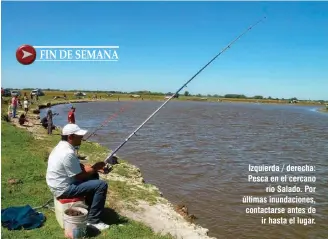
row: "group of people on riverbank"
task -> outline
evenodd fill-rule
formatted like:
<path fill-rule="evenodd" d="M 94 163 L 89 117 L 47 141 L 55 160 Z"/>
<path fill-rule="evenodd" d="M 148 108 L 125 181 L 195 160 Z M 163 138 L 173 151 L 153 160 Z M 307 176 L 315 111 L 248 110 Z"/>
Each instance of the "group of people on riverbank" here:
<path fill-rule="evenodd" d="M 75 113 L 75 107 L 71 106 L 67 116 L 67 123 L 63 128 L 61 132 L 61 139 L 49 155 L 46 176 L 46 181 L 49 188 L 52 193 L 57 200 L 83 197 L 88 207 L 87 225 L 100 230 L 108 229 L 109 226 L 100 220 L 102 212 L 104 210 L 108 187 L 107 182 L 99 179 L 99 173 L 108 173 L 105 162 L 98 162 L 92 165 L 80 163 L 77 151 L 81 144 L 83 138 L 87 131 L 82 129 L 76 124 Z M 24 111 L 18 119 L 19 125 L 24 125 L 28 120 L 26 116 L 29 110 L 29 103 L 28 98 L 25 93 L 23 106 L 21 104 L 18 96 L 12 97 L 8 111 L 8 115 L 17 118 L 17 111 L 18 107 L 24 107 Z M 54 113 L 49 103 L 45 116 L 41 120 L 42 126 L 46 129 L 48 134 L 52 134 L 52 130 L 56 128 L 53 122 L 53 117 L 59 113 Z"/>
<path fill-rule="evenodd" d="M 23 108 L 25 112 L 25 116 L 27 114 L 30 105 L 33 104 L 39 100 L 39 96 L 37 95 L 34 96 L 31 92 L 30 97 L 30 98 L 28 97 L 26 91 L 23 96 L 23 104 L 21 103 L 22 101 L 19 95 L 13 95 L 8 105 L 8 115 L 13 118 L 17 118 L 17 111 L 18 107 Z M 35 96 L 35 100 L 34 98 Z"/>
<path fill-rule="evenodd" d="M 52 110 L 51 106 L 49 103 L 49 107 L 46 113 L 46 116 L 45 116 L 41 119 L 41 123 L 44 128 L 48 130 L 47 134 L 52 134 L 52 132 L 56 127 L 53 122 L 53 117 L 60 114 L 56 113 L 55 114 Z M 69 112 L 68 113 L 68 123 L 75 124 L 75 107 L 73 106 L 71 106 L 71 108 Z"/>
<path fill-rule="evenodd" d="M 75 107 L 71 106 L 67 116 L 67 123 L 63 128 L 61 134 L 61 139 L 49 155 L 46 176 L 46 181 L 50 190 L 57 200 L 83 197 L 88 207 L 89 212 L 87 217 L 88 225 L 101 231 L 110 227 L 99 219 L 104 209 L 108 187 L 107 182 L 99 179 L 99 173 L 108 173 L 105 162 L 98 162 L 92 165 L 80 163 L 77 153 L 83 138 L 87 131 L 82 129 L 76 124 L 75 113 Z M 28 120 L 26 116 L 29 110 L 29 103 L 28 98 L 25 93 L 23 105 L 21 104 L 18 96 L 14 96 L 9 103 L 8 112 L 8 116 L 14 118 L 18 118 L 19 125 L 24 125 Z M 52 134 L 52 130 L 56 128 L 53 121 L 53 117 L 59 113 L 54 113 L 49 103 L 45 116 L 41 120 L 42 126 L 46 129 L 48 134 Z M 17 117 L 17 111 L 18 107 L 24 108 L 24 113 Z"/>
<path fill-rule="evenodd" d="M 21 100 L 18 96 L 18 95 L 13 96 L 8 104 L 8 115 L 13 118 L 17 118 L 17 111 L 18 107 L 24 108 L 25 114 L 27 114 L 29 107 L 29 101 L 27 96 L 25 92 L 23 99 L 23 105 L 21 104 Z"/>
<path fill-rule="evenodd" d="M 13 96 L 9 102 L 8 105 L 8 111 L 7 113 L 8 121 L 11 121 L 12 118 L 17 118 L 17 112 L 19 107 L 24 109 L 24 113 L 20 114 L 19 118 L 18 116 L 18 121 L 20 125 L 24 125 L 27 121 L 28 123 L 27 117 L 26 117 L 29 110 L 29 107 L 30 103 L 26 93 L 25 93 L 23 97 L 23 105 L 19 96 L 17 95 Z"/>

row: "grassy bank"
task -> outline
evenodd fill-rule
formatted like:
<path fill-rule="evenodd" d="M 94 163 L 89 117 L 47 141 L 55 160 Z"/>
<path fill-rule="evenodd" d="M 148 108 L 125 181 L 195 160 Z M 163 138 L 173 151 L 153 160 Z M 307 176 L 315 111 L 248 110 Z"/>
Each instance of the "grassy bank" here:
<path fill-rule="evenodd" d="M 29 205 L 33 207 L 41 206 L 52 197 L 52 196 L 46 184 L 45 178 L 48 156 L 53 147 L 57 144 L 60 139 L 59 131 L 55 131 L 53 135 L 49 136 L 44 129 L 37 125 L 29 128 L 27 130 L 11 123 L 1 121 L 2 148 L 1 152 L 2 156 L 2 173 L 1 181 L 2 197 L 1 204 L 2 210 L 7 207 Z M 165 239 L 172 238 L 170 235 L 164 236 L 156 234 L 148 227 L 142 224 L 128 219 L 118 214 L 115 209 L 123 205 L 131 206 L 138 198 L 151 202 L 159 201 L 160 193 L 154 186 L 142 183 L 142 177 L 139 170 L 123 161 L 122 160 L 120 165 L 116 166 L 106 179 L 109 183 L 109 192 L 107 197 L 106 208 L 103 220 L 111 225 L 110 229 L 103 232 L 99 235 L 91 235 L 92 237 L 101 238 L 151 238 Z M 54 212 L 47 209 L 40 209 L 47 219 L 44 225 L 40 228 L 29 231 L 12 231 L 2 228 L 2 238 L 64 238 L 64 234 L 56 220 Z M 80 152 L 80 155 L 87 157 L 87 163 L 91 163 L 98 160 L 103 160 L 104 156 L 108 154 L 108 150 L 95 143 L 87 142 L 83 142 Z M 133 187 L 133 183 L 139 183 L 137 187 Z M 2 109 L 4 113 L 4 105 Z M 11 182 L 15 179 L 15 183 Z"/>

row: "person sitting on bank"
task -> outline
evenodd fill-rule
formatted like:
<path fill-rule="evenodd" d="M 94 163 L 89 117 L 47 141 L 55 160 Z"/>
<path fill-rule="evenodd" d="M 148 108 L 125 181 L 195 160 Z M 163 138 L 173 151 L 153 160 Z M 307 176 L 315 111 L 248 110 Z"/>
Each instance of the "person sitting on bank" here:
<path fill-rule="evenodd" d="M 19 118 L 18 120 L 20 125 L 23 125 L 27 122 L 29 122 L 26 118 L 24 113 L 22 113 Z"/>
<path fill-rule="evenodd" d="M 110 227 L 99 219 L 104 209 L 108 188 L 108 184 L 104 181 L 100 180 L 98 172 L 105 173 L 105 162 L 98 162 L 93 165 L 84 165 L 79 163 L 79 159 L 75 153 L 75 147 L 80 146 L 83 137 L 88 131 L 81 129 L 78 125 L 69 123 L 62 130 L 62 139 L 52 151 L 49 156 L 46 177 L 47 184 L 51 191 L 57 199 L 84 197 L 87 205 L 89 206 L 87 220 L 87 225 L 95 227 L 99 230 L 103 230 Z"/>
<path fill-rule="evenodd" d="M 46 116 L 42 118 L 41 121 L 42 126 L 46 129 L 48 129 L 48 123 L 47 116 Z M 56 128 L 56 126 L 54 125 L 52 125 L 52 130 L 55 130 Z"/>

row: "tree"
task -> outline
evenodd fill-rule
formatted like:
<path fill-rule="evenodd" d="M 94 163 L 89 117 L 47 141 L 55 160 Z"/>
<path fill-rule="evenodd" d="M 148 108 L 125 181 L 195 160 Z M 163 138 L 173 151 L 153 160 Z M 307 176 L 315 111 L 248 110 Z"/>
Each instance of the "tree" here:
<path fill-rule="evenodd" d="M 263 96 L 257 95 L 252 98 L 256 99 L 263 99 Z"/>
<path fill-rule="evenodd" d="M 226 98 L 245 98 L 243 99 L 248 98 L 244 95 L 236 94 L 227 94 L 223 97 Z"/>
<path fill-rule="evenodd" d="M 184 94 L 184 96 L 190 96 L 190 93 L 187 91 L 185 91 Z"/>

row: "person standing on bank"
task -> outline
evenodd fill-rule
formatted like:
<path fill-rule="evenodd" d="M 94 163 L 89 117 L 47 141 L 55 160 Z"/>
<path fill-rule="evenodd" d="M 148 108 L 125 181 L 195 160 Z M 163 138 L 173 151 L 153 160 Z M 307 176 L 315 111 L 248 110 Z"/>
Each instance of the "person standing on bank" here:
<path fill-rule="evenodd" d="M 27 93 L 25 91 L 23 99 L 24 101 L 27 100 L 28 100 Z"/>
<path fill-rule="evenodd" d="M 16 115 L 18 103 L 18 96 L 16 95 L 17 96 L 13 96 L 11 101 L 12 107 L 12 117 L 15 118 L 16 118 Z"/>
<path fill-rule="evenodd" d="M 49 108 L 47 112 L 47 116 L 48 128 L 48 134 L 52 134 L 53 126 L 53 113 L 51 109 L 51 106 L 49 106 Z"/>
<path fill-rule="evenodd" d="M 84 197 L 87 205 L 89 206 L 87 220 L 87 225 L 95 227 L 99 230 L 103 230 L 110 227 L 99 219 L 104 209 L 108 188 L 108 184 L 104 181 L 100 180 L 98 172 L 105 173 L 105 162 L 99 162 L 92 165 L 84 165 L 80 163 L 74 151 L 75 147 L 81 145 L 82 139 L 87 132 L 75 124 L 67 124 L 62 130 L 62 139 L 52 151 L 49 157 L 46 178 L 47 184 L 51 191 L 57 199 Z"/>
<path fill-rule="evenodd" d="M 25 117 L 27 115 L 29 103 L 27 98 L 26 96 L 26 99 L 24 95 L 24 99 L 23 106 L 24 104 Z"/>
<path fill-rule="evenodd" d="M 73 106 L 72 105 L 71 109 L 68 114 L 68 123 L 76 124 L 75 123 L 75 107 Z"/>

